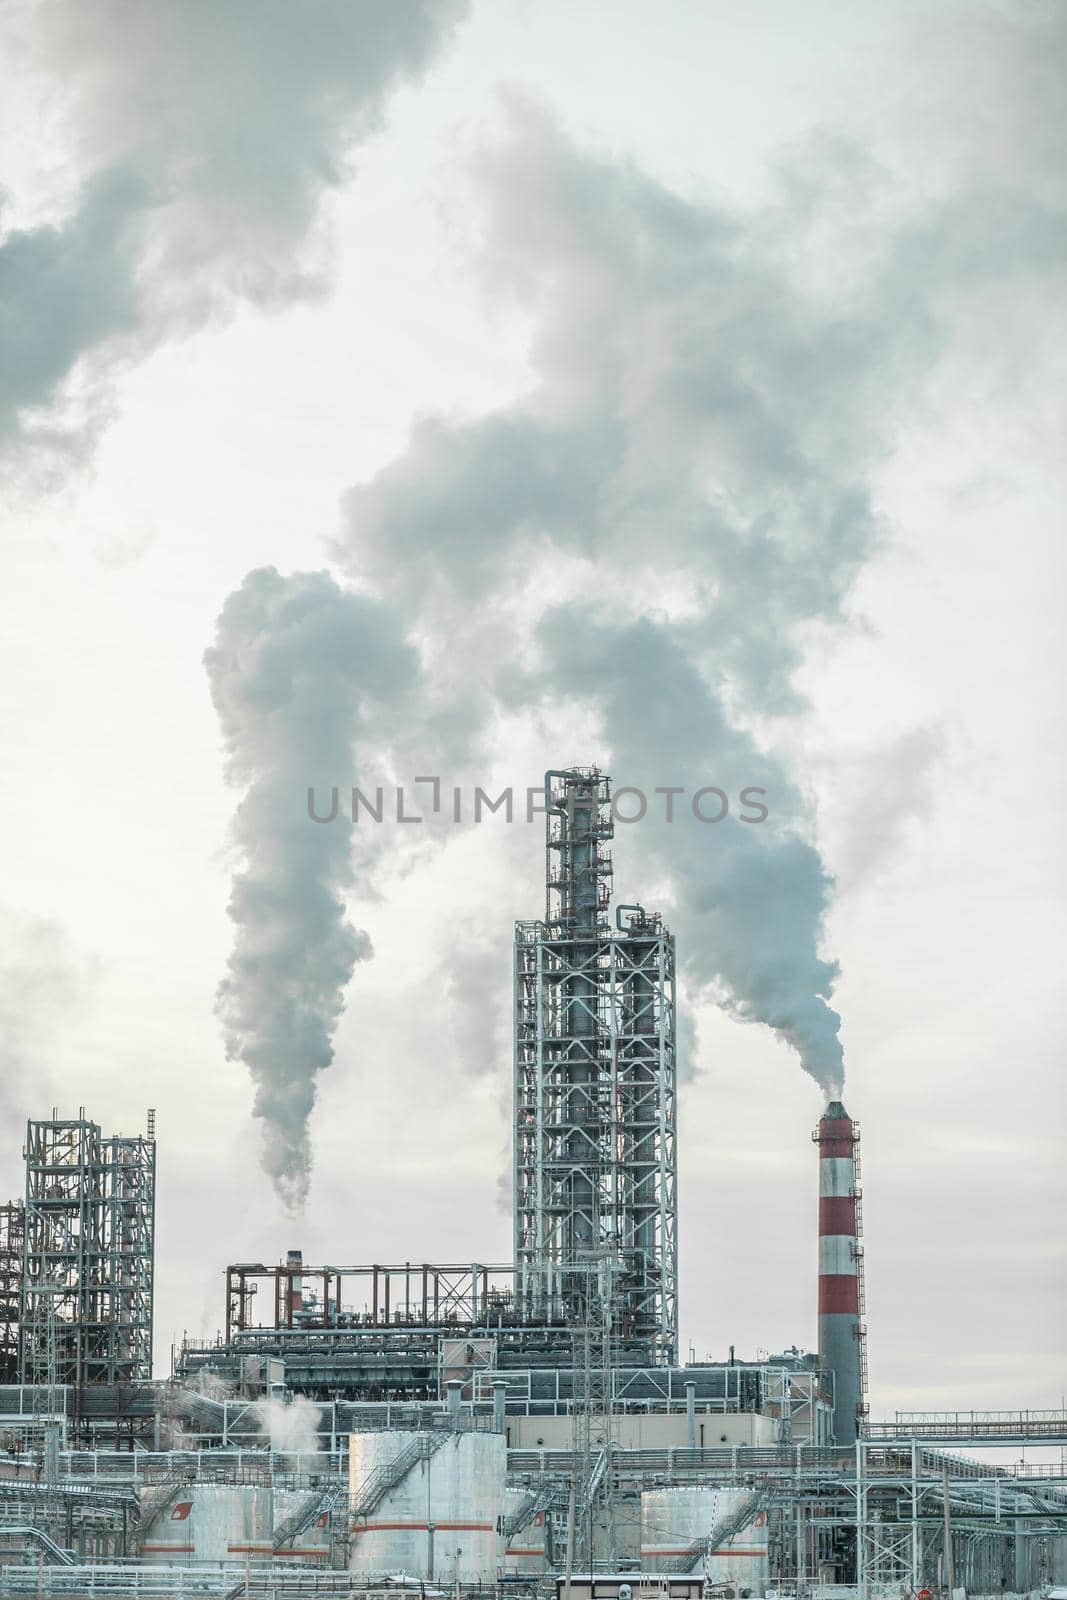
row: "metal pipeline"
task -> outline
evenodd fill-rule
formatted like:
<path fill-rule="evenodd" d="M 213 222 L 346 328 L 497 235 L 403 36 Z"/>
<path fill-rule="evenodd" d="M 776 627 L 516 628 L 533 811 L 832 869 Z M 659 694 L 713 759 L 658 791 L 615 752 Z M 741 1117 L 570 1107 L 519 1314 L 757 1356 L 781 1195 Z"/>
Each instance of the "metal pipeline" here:
<path fill-rule="evenodd" d="M 576 769 L 547 769 L 544 774 L 544 789 L 546 809 L 566 812 L 567 808 L 565 802 L 553 802 L 551 796 L 551 779 L 556 778 L 566 779 L 580 777 Z"/>

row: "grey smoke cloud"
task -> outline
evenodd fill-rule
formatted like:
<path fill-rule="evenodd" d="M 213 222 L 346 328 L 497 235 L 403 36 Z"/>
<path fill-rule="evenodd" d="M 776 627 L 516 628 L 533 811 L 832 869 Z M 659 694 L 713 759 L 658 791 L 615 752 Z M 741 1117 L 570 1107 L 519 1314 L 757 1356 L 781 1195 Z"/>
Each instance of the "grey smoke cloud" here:
<path fill-rule="evenodd" d="M 762 784 L 772 797 L 773 829 L 755 830 L 731 818 L 719 828 L 642 825 L 634 855 L 671 876 L 693 985 L 743 1018 L 765 1022 L 797 1050 L 806 1069 L 827 1090 L 837 1091 L 843 1074 L 838 1017 L 828 1003 L 837 969 L 819 953 L 831 882 L 806 834 L 810 820 L 793 781 L 744 729 L 736 708 L 791 709 L 804 625 L 838 619 L 845 594 L 879 538 L 865 475 L 878 438 L 856 394 L 873 384 L 885 353 L 866 310 L 845 321 L 810 304 L 768 242 L 765 226 L 682 201 L 636 169 L 583 155 L 536 109 L 515 106 L 510 144 L 482 165 L 490 215 L 488 274 L 498 286 L 518 284 L 538 312 L 536 389 L 507 411 L 461 427 L 439 418 L 418 425 L 407 453 L 347 499 L 348 532 L 341 553 L 353 569 L 419 609 L 423 627 L 456 602 L 481 612 L 558 552 L 596 564 L 591 588 L 612 594 L 616 614 L 588 599 L 543 612 L 533 634 L 542 663 L 531 675 L 497 654 L 494 690 L 512 708 L 580 700 L 597 706 L 616 779 L 651 790 L 658 784 Z M 659 607 L 641 619 L 643 594 L 673 572 L 686 601 L 672 622 Z"/>
<path fill-rule="evenodd" d="M 327 790 L 336 777 L 338 759 L 350 758 L 357 773 L 362 749 L 380 751 L 418 673 L 417 663 L 388 609 L 372 599 L 344 591 L 325 572 L 283 576 L 269 567 L 252 572 L 225 603 L 205 662 L 226 748 L 229 779 L 244 790 L 234 821 L 234 841 L 241 862 L 233 877 L 229 914 L 234 925 L 234 946 L 217 998 L 229 1058 L 244 1061 L 255 1085 L 254 1113 L 264 1125 L 264 1166 L 289 1209 L 299 1210 L 307 1194 L 311 1165 L 309 1129 L 318 1075 L 333 1061 L 333 1036 L 355 965 L 371 955 L 370 937 L 347 920 L 344 895 L 373 896 L 376 839 L 365 831 L 355 852 L 347 828 L 310 825 L 302 803 L 308 784 Z"/>
<path fill-rule="evenodd" d="M 795 679 L 812 641 L 847 623 L 853 585 L 884 540 L 875 491 L 902 417 L 953 340 L 955 304 L 969 293 L 1015 295 L 1054 269 L 1064 242 L 1064 222 L 1044 187 L 1002 162 L 996 185 L 956 170 L 949 201 L 932 194 L 896 211 L 891 182 L 860 147 L 820 133 L 782 167 L 779 200 L 750 213 L 678 196 L 632 164 L 578 150 L 543 111 L 513 100 L 508 138 L 476 163 L 476 187 L 486 218 L 480 269 L 493 298 L 518 303 L 533 322 L 530 387 L 522 398 L 473 421 L 424 416 L 399 457 L 346 496 L 344 530 L 332 553 L 361 589 L 370 584 L 395 611 L 435 672 L 390 748 L 418 754 L 421 771 L 445 771 L 481 748 L 499 712 L 538 719 L 562 704 L 594 711 L 617 782 L 766 787 L 771 825 L 659 826 L 647 819 L 630 837 L 632 893 L 646 872 L 669 884 L 691 991 L 776 1032 L 825 1091 L 839 1093 L 843 1071 L 839 1018 L 831 1003 L 838 968 L 823 946 L 833 882 L 813 842 L 813 820 L 800 775 L 771 753 L 773 718 L 794 715 L 804 704 Z M 258 821 L 246 807 L 246 841 L 277 840 L 277 873 L 295 889 L 300 849 L 276 813 Z M 357 951 L 342 948 L 318 1026 L 327 1035 Z M 327 875 L 337 895 L 350 886 L 340 850 Z M 330 783 L 354 735 L 339 726 Z M 278 1097 L 298 1090 L 276 1078 Z"/>
<path fill-rule="evenodd" d="M 527 678 L 526 689 L 549 702 L 578 682 L 598 707 L 602 735 L 618 778 L 650 795 L 657 786 L 684 787 L 669 824 L 662 798 L 633 829 L 616 823 L 616 854 L 636 855 L 643 867 L 669 879 L 675 901 L 669 912 L 691 998 L 715 1000 L 739 1020 L 766 1024 L 797 1053 L 804 1068 L 828 1095 L 840 1093 L 844 1071 L 839 1016 L 829 1003 L 839 968 L 818 953 L 833 883 L 813 845 L 803 836 L 811 823 L 807 805 L 781 762 L 761 750 L 750 733 L 739 727 L 692 661 L 685 637 L 676 639 L 670 625 L 643 618 L 621 621 L 574 602 L 548 612 L 537 631 L 543 654 L 541 669 Z M 749 784 L 764 789 L 769 817 L 758 825 L 743 821 L 737 804 L 719 823 L 705 823 L 694 817 L 688 798 L 709 783 L 735 798 Z M 709 796 L 704 814 L 717 815 L 722 802 Z"/>
<path fill-rule="evenodd" d="M 24 80 L 33 80 L 68 146 L 66 165 L 80 177 L 81 189 L 54 225 L 12 231 L 0 247 L 0 282 L 6 309 L 0 328 L 0 430 L 26 424 L 28 407 L 49 407 L 80 362 L 97 382 L 173 334 L 186 332 L 245 301 L 270 310 L 326 292 L 330 279 L 329 231 L 320 215 L 323 196 L 350 175 L 353 150 L 382 126 L 388 97 L 399 84 L 422 75 L 466 13 L 468 0 L 310 0 L 298 7 L 272 0 L 252 6 L 215 4 L 212 0 L 146 0 L 132 7 L 119 0 L 45 0 L 6 17 L 8 52 Z M 97 393 L 68 446 L 92 439 L 107 395 Z M 25 443 L 61 443 L 34 421 Z"/>
<path fill-rule="evenodd" d="M 46 406 L 55 389 L 85 349 L 132 328 L 138 315 L 139 299 L 135 283 L 136 255 L 149 193 L 132 173 L 118 169 L 100 174 L 87 187 L 76 212 L 62 225 L 9 233 L 0 246 L 0 436 L 17 427 L 19 417 L 31 408 Z"/>
<path fill-rule="evenodd" d="M 765 751 L 754 726 L 802 707 L 795 676 L 814 633 L 842 626 L 855 579 L 884 541 L 873 494 L 877 473 L 893 448 L 900 413 L 952 341 L 952 304 L 962 293 L 1010 289 L 1053 271 L 1066 239 L 1063 217 L 1041 192 L 971 182 L 944 203 L 936 198 L 887 225 L 878 169 L 863 150 L 836 136 L 815 136 L 781 173 L 781 201 L 750 215 L 680 198 L 633 165 L 579 151 L 541 110 L 513 100 L 508 140 L 478 162 L 478 185 L 488 218 L 483 269 L 490 292 L 533 313 L 533 384 L 520 400 L 473 422 L 422 418 L 402 455 L 348 495 L 337 559 L 412 610 L 424 635 L 451 622 L 450 654 L 482 682 L 512 709 L 594 705 L 618 782 L 767 786 L 773 825 L 635 829 L 634 857 L 669 874 L 694 986 L 740 1017 L 771 1026 L 825 1090 L 839 1093 L 843 1072 L 838 1016 L 830 1003 L 838 968 L 822 951 L 832 881 L 812 841 L 813 821 L 796 777 Z M 543 605 L 530 604 L 505 650 L 485 648 L 494 611 L 551 576 Z M 867 229 L 862 248 L 836 262 L 832 220 L 845 238 Z M 570 603 L 557 605 L 562 557 L 574 563 Z M 532 675 L 518 660 L 531 645 L 540 646 L 540 669 Z M 833 260 L 829 286 L 810 267 Z"/>

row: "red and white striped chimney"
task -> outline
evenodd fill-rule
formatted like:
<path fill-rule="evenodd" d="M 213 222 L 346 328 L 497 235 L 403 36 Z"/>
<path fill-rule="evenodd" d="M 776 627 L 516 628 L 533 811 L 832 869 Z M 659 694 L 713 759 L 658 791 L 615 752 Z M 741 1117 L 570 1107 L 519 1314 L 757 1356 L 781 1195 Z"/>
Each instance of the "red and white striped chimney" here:
<path fill-rule="evenodd" d="M 854 1444 L 864 1403 L 863 1329 L 861 1324 L 862 1256 L 859 1246 L 859 1229 L 856 1148 L 860 1134 L 840 1101 L 830 1102 L 813 1136 L 819 1147 L 819 1351 L 822 1364 L 833 1375 L 835 1403 L 833 1430 L 836 1444 Z"/>

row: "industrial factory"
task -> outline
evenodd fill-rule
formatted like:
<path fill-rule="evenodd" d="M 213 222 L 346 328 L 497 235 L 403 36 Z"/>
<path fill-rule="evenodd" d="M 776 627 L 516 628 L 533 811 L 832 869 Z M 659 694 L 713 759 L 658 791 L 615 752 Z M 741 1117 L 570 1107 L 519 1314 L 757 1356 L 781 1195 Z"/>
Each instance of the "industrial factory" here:
<path fill-rule="evenodd" d="M 827 1105 L 814 1131 L 811 1170 L 812 1269 L 819 1272 L 817 1350 L 685 1364 L 679 1354 L 677 1041 L 674 938 L 657 912 L 611 900 L 611 779 L 593 767 L 546 773 L 546 902 L 542 918 L 515 924 L 512 1261 L 471 1261 L 458 1239 L 455 1261 L 338 1264 L 309 1261 L 286 1239 L 279 1262 L 219 1261 L 220 1327 L 215 1340 L 184 1340 L 167 1378 L 154 1377 L 152 1343 L 156 1142 L 152 1114 L 136 1137 L 108 1136 L 83 1112 L 28 1123 L 24 1197 L 0 1208 L 0 1593 L 201 1595 L 355 1593 L 412 1588 L 424 1595 L 521 1593 L 628 1600 L 638 1596 L 801 1597 L 1037 1594 L 1067 1577 L 1067 1466 L 1018 1460 L 1028 1445 L 1067 1447 L 1065 1411 L 868 1414 L 859 1128 L 838 1099 Z"/>

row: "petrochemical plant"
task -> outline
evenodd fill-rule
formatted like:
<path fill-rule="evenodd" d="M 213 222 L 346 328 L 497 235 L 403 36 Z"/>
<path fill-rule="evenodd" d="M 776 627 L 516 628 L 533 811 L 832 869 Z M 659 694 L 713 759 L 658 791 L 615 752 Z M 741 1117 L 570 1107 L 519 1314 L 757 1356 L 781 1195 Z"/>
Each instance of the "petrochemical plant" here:
<path fill-rule="evenodd" d="M 544 918 L 515 925 L 512 1262 L 315 1265 L 290 1248 L 280 1263 L 236 1262 L 225 1267 L 225 1322 L 214 1342 L 184 1341 L 167 1379 L 152 1377 L 156 1133 L 107 1137 L 84 1113 L 27 1124 L 24 1198 L 0 1208 L 0 1593 L 202 1595 L 356 1593 L 413 1588 L 424 1594 L 524 1593 L 624 1600 L 642 1596 L 805 1597 L 1037 1593 L 1067 1576 L 1067 1415 L 1062 1411 L 868 1416 L 858 1127 L 838 1100 L 827 1106 L 814 1135 L 812 1219 L 818 1218 L 818 1352 L 684 1364 L 679 1357 L 675 941 L 659 916 L 635 904 L 610 906 L 611 780 L 593 767 L 546 774 L 547 874 Z M 1027 1445 L 1057 1446 L 1062 1464 L 1019 1462 Z"/>

